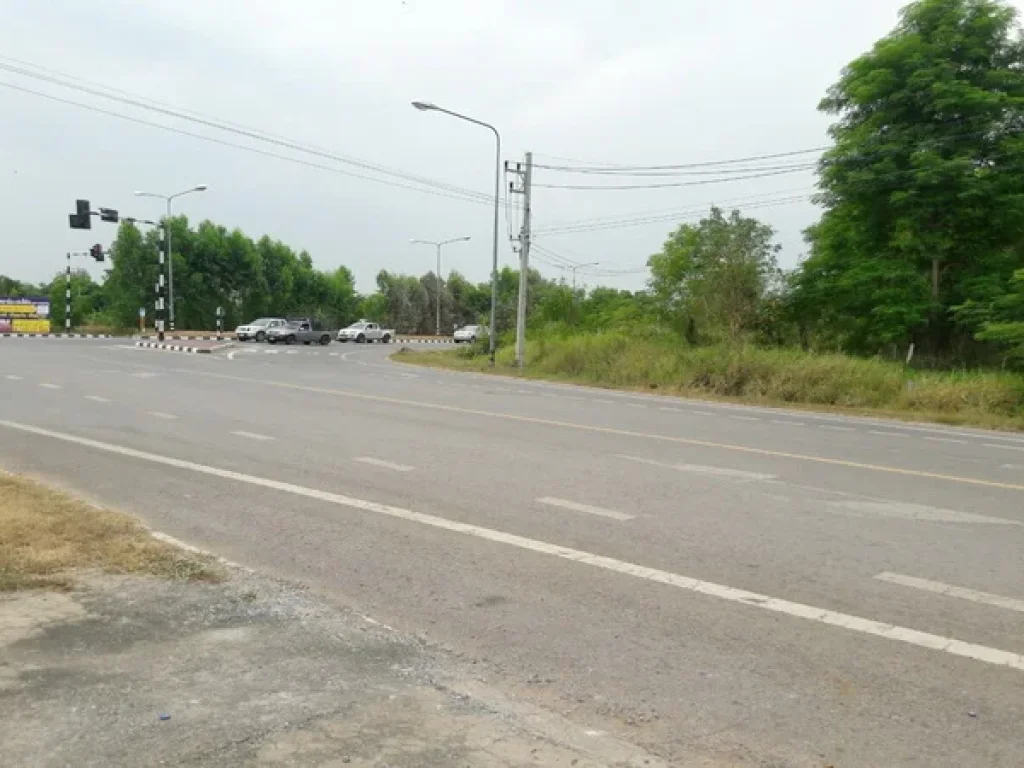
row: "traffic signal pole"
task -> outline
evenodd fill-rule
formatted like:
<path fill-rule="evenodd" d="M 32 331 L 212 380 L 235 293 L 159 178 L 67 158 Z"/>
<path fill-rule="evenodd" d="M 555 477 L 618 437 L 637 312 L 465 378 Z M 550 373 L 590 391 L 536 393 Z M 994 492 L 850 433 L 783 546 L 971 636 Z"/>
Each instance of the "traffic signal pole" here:
<path fill-rule="evenodd" d="M 71 325 L 71 253 L 69 250 L 67 253 L 66 271 L 65 310 L 65 333 L 70 335 Z"/>

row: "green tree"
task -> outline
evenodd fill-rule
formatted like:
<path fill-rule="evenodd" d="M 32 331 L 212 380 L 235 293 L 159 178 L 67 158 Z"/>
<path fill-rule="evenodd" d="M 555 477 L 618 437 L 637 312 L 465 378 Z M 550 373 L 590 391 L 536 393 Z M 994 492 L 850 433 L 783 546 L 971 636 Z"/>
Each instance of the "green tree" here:
<path fill-rule="evenodd" d="M 81 327 L 87 319 L 103 307 L 102 287 L 94 281 L 85 269 L 74 269 L 71 276 L 71 327 Z M 50 320 L 54 331 L 63 330 L 66 313 L 66 276 L 64 272 L 58 272 L 45 292 L 50 298 Z"/>
<path fill-rule="evenodd" d="M 719 208 L 713 206 L 709 216 L 695 225 L 683 224 L 672 235 L 659 253 L 649 259 L 651 293 L 660 313 L 675 329 L 693 336 L 694 323 L 699 333 L 712 338 L 724 337 L 733 342 L 754 329 L 762 302 L 780 278 L 775 255 L 780 247 L 773 243 L 774 229 L 735 210 L 727 218 Z"/>
<path fill-rule="evenodd" d="M 804 319 L 826 329 L 845 347 L 868 353 L 917 336 L 938 354 L 956 344 L 952 308 L 970 300 L 985 302 L 989 298 L 976 292 L 994 284 L 982 278 L 998 273 L 995 283 L 1004 285 L 1015 267 L 1004 256 L 1018 240 L 1024 221 L 1024 51 L 1014 9 L 997 0 L 921 0 L 904 7 L 898 26 L 869 52 L 850 63 L 818 108 L 837 119 L 830 131 L 835 143 L 820 163 L 821 202 L 826 209 L 821 223 L 806 233 L 812 249 L 797 286 Z"/>

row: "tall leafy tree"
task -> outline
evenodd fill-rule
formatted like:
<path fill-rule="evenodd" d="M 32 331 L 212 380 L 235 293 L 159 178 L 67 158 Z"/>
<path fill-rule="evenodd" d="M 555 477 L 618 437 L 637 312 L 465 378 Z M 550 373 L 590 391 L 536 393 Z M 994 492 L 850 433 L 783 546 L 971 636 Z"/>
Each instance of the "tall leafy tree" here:
<path fill-rule="evenodd" d="M 694 330 L 710 338 L 723 337 L 733 342 L 754 330 L 762 302 L 778 281 L 777 253 L 780 247 L 773 242 L 774 229 L 735 210 L 727 218 L 720 208 L 714 207 L 708 216 L 695 225 L 683 224 L 672 235 L 659 253 L 647 261 L 651 272 L 650 285 L 658 310 L 674 327 L 695 337 Z"/>
<path fill-rule="evenodd" d="M 820 167 L 821 201 L 826 210 L 821 223 L 807 232 L 812 251 L 796 284 L 805 319 L 822 325 L 846 346 L 866 353 L 918 337 L 938 353 L 951 348 L 957 330 L 951 309 L 1008 280 L 1015 265 L 1005 255 L 1018 242 L 1024 226 L 1024 51 L 1014 9 L 999 0 L 920 0 L 904 7 L 898 26 L 867 53 L 850 63 L 818 107 L 837 119 L 830 131 L 836 145 L 823 156 Z"/>

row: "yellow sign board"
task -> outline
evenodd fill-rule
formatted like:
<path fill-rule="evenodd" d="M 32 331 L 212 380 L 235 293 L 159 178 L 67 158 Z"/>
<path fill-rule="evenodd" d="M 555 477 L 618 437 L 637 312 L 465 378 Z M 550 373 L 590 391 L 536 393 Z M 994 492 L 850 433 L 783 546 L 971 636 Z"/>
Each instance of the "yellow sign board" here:
<path fill-rule="evenodd" d="M 16 333 L 50 333 L 50 321 L 45 319 L 13 319 L 12 324 L 12 330 Z"/>
<path fill-rule="evenodd" d="M 10 304 L 6 304 L 0 303 L 0 315 L 29 315 L 34 316 L 38 313 L 35 305 L 26 303 Z"/>

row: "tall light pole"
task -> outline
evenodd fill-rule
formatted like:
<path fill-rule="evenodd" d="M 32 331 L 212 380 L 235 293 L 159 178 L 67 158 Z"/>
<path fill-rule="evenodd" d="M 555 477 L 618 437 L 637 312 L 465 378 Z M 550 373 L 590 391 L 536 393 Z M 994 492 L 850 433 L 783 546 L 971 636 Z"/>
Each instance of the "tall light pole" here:
<path fill-rule="evenodd" d="M 166 248 L 168 268 L 169 327 L 172 332 L 175 328 L 175 312 L 173 270 L 173 261 L 171 247 L 171 232 L 170 221 L 172 213 L 172 201 L 176 198 L 192 193 L 206 191 L 208 187 L 204 184 L 199 184 L 192 188 L 170 195 L 141 191 L 137 191 L 133 194 L 142 197 L 155 197 L 166 201 L 166 213 L 165 226 Z"/>
<path fill-rule="evenodd" d="M 414 239 L 410 240 L 410 244 L 422 244 L 435 246 L 436 250 L 437 269 L 436 274 L 436 335 L 441 336 L 441 290 L 442 286 L 441 275 L 441 250 L 444 245 L 471 240 L 470 235 L 441 241 L 431 241 Z"/>
<path fill-rule="evenodd" d="M 489 336 L 489 350 L 491 367 L 495 365 L 497 294 L 499 227 L 500 196 L 501 182 L 501 141 L 500 134 L 494 126 L 482 121 L 451 111 L 428 102 L 413 101 L 412 106 L 421 111 L 435 111 L 443 113 L 458 119 L 484 127 L 493 132 L 496 142 L 494 207 L 492 269 L 491 286 L 492 290 L 491 305 L 491 318 Z"/>

